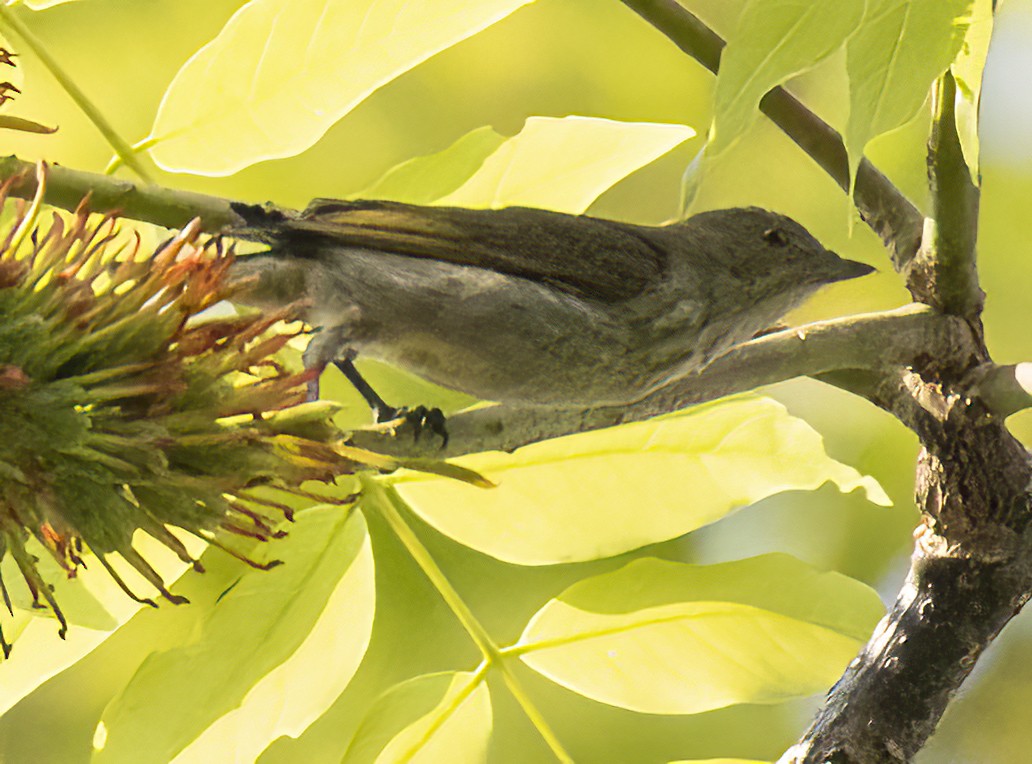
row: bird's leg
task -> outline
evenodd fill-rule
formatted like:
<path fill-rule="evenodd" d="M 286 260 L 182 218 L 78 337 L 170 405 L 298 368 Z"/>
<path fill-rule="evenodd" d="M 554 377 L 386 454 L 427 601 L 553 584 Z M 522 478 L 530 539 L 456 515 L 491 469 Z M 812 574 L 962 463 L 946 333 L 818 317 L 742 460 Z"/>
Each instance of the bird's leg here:
<path fill-rule="evenodd" d="M 449 438 L 445 424 L 445 417 L 439 408 L 430 408 L 421 405 L 410 409 L 393 407 L 387 404 L 355 367 L 353 360 L 355 356 L 354 351 L 349 351 L 333 362 L 360 394 L 369 406 L 377 423 L 387 422 L 397 419 L 402 419 L 413 426 L 415 439 L 418 440 L 424 430 L 442 438 L 442 448 L 447 445 Z"/>
<path fill-rule="evenodd" d="M 442 448 L 448 444 L 448 437 L 444 416 L 440 409 L 418 406 L 410 409 L 394 407 L 386 403 L 354 366 L 355 351 L 347 346 L 345 326 L 337 326 L 326 328 L 317 328 L 303 355 L 303 361 L 306 369 L 316 369 L 320 373 L 330 362 L 338 368 L 359 393 L 369 406 L 377 423 L 381 423 L 401 419 L 411 424 L 417 441 L 424 430 L 442 438 Z M 319 378 L 317 375 L 308 385 L 307 397 L 310 402 L 319 398 Z"/>
<path fill-rule="evenodd" d="M 312 380 L 308 382 L 306 399 L 309 403 L 319 399 L 320 392 L 320 381 L 321 374 L 325 367 L 339 355 L 341 347 L 344 343 L 344 332 L 342 327 L 332 327 L 328 329 L 316 326 L 313 330 L 313 335 L 302 356 L 305 370 L 316 370 L 316 374 Z"/>
<path fill-rule="evenodd" d="M 400 410 L 387 404 L 355 367 L 353 360 L 355 356 L 354 351 L 349 350 L 340 358 L 333 361 L 334 365 L 339 369 L 359 393 L 371 409 L 376 423 L 390 421 L 397 418 Z"/>

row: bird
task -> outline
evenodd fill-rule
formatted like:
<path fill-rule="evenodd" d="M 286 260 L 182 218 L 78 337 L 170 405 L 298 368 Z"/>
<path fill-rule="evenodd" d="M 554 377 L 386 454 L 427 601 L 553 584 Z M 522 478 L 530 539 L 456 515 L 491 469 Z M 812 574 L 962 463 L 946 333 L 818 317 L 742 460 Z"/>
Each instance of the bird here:
<path fill-rule="evenodd" d="M 798 222 L 777 212 L 751 207 L 707 211 L 666 225 L 650 226 L 524 207 L 484 209 L 415 205 L 392 201 L 316 199 L 300 212 L 237 203 L 233 209 L 247 222 L 229 235 L 266 243 L 268 251 L 238 257 L 230 269 L 235 301 L 267 310 L 301 304 L 303 320 L 317 329 L 305 355 L 306 366 L 320 369 L 334 362 L 362 392 L 380 419 L 398 412 L 376 396 L 371 400 L 352 361 L 361 356 L 379 359 L 437 384 L 489 401 L 557 407 L 629 405 L 677 379 L 701 370 L 712 360 L 768 328 L 822 286 L 872 273 L 872 266 L 842 258 L 827 249 Z"/>

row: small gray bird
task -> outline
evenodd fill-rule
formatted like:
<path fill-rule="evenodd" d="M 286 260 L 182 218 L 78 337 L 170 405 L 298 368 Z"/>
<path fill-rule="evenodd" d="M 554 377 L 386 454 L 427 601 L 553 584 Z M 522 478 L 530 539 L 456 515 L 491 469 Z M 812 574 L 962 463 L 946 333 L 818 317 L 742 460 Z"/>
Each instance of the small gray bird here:
<path fill-rule="evenodd" d="M 638 400 L 671 381 L 698 370 L 736 344 L 754 337 L 825 284 L 865 275 L 875 269 L 829 252 L 798 223 L 780 214 L 752 207 L 700 213 L 683 222 L 651 227 L 521 207 L 493 210 L 414 206 L 395 202 L 315 200 L 300 214 L 243 205 L 234 207 L 249 226 L 229 234 L 268 243 L 269 252 L 239 258 L 230 271 L 240 288 L 235 300 L 259 307 L 278 307 L 305 300 L 305 321 L 318 328 L 305 359 L 310 367 L 336 363 L 362 388 L 350 359 L 359 354 L 383 360 L 444 386 L 488 400 L 562 407 L 625 404 Z"/>

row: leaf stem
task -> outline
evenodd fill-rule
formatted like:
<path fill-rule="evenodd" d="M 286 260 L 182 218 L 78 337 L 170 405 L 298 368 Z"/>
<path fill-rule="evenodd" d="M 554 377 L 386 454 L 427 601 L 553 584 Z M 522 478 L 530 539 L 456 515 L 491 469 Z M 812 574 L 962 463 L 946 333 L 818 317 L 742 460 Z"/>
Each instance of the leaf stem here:
<path fill-rule="evenodd" d="M 135 154 L 132 148 L 117 132 L 106 118 L 50 53 L 42 41 L 38 39 L 18 17 L 15 11 L 0 2 L 0 24 L 7 27 L 15 33 L 49 71 L 55 79 L 98 130 L 126 166 L 133 170 L 142 180 L 151 183 L 151 178 Z"/>
<path fill-rule="evenodd" d="M 469 697 L 484 680 L 491 663 L 485 659 L 477 668 L 466 685 L 452 697 L 450 702 L 437 715 L 426 729 L 421 737 L 412 744 L 398 759 L 399 764 L 405 764 L 413 759 L 432 737 Z"/>
<path fill-rule="evenodd" d="M 503 661 L 498 664 L 504 681 L 510 692 L 550 749 L 557 760 L 563 764 L 574 764 L 572 757 L 566 752 L 543 716 L 509 666 Z"/>
<path fill-rule="evenodd" d="M 385 520 L 444 600 L 480 650 L 486 662 L 499 670 L 508 689 L 558 761 L 568 764 L 572 764 L 573 760 L 566 751 L 506 661 L 500 649 L 451 584 L 429 552 L 403 518 L 399 509 L 405 505 L 394 489 L 389 489 L 375 479 L 363 478 L 364 493 L 377 498 L 376 506 Z"/>
<path fill-rule="evenodd" d="M 552 649 L 619 634 L 625 634 L 640 629 L 657 625 L 689 621 L 712 616 L 712 611 L 685 613 L 679 612 L 668 615 L 650 617 L 641 621 L 602 628 L 582 631 L 574 634 L 531 642 L 519 643 L 499 649 L 504 657 L 516 657 L 537 651 Z"/>

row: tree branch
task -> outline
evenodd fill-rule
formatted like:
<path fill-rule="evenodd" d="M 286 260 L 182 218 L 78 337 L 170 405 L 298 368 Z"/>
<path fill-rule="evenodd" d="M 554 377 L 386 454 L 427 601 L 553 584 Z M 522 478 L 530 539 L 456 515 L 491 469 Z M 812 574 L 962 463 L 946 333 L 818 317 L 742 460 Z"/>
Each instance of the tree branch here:
<path fill-rule="evenodd" d="M 939 414 L 914 423 L 925 445 L 919 460 L 917 496 L 925 520 L 919 531 L 910 571 L 892 610 L 834 688 L 803 740 L 787 752 L 781 762 L 840 762 L 880 764 L 909 761 L 930 737 L 947 705 L 990 642 L 1027 601 L 1032 591 L 1032 498 L 1027 490 L 1032 483 L 1032 463 L 1025 448 L 1009 434 L 1000 419 L 988 415 L 979 401 L 942 392 L 938 406 L 926 406 Z"/>
<path fill-rule="evenodd" d="M 999 366 L 990 363 L 980 366 L 973 370 L 970 376 L 970 386 L 971 394 L 980 398 L 989 410 L 999 416 L 1005 417 L 1024 409 L 1032 408 L 1032 363 L 1025 362 L 1020 364 Z"/>
<path fill-rule="evenodd" d="M 642 420 L 693 405 L 800 376 L 812 376 L 843 369 L 871 369 L 883 376 L 890 367 L 907 365 L 927 353 L 956 354 L 971 351 L 972 334 L 966 321 L 942 315 L 925 306 L 914 304 L 892 311 L 846 317 L 769 334 L 735 347 L 696 374 L 680 379 L 629 406 L 585 409 L 554 409 L 537 406 L 498 405 L 454 414 L 448 420 L 450 443 L 442 452 L 437 443 L 415 442 L 407 437 L 394 437 L 388 432 L 363 431 L 355 434 L 355 445 L 390 454 L 443 457 L 488 450 L 510 451 L 532 442 Z"/>
<path fill-rule="evenodd" d="M 231 208 L 231 202 L 223 198 L 133 182 L 105 175 L 80 171 L 55 165 L 48 168 L 46 200 L 49 204 L 73 211 L 87 194 L 90 199 L 90 210 L 101 213 L 116 212 L 125 217 L 170 228 L 181 228 L 196 217 L 201 219 L 203 230 L 216 233 L 235 226 L 241 226 L 245 223 Z M 20 160 L 13 155 L 0 159 L 0 181 L 18 178 L 11 190 L 12 195 L 21 198 L 32 199 L 36 190 L 35 164 Z"/>
<path fill-rule="evenodd" d="M 933 218 L 927 222 L 922 246 L 907 275 L 910 293 L 941 311 L 961 317 L 970 325 L 973 352 L 943 355 L 932 351 L 901 378 L 895 390 L 883 384 L 883 404 L 919 435 L 923 447 L 917 468 L 916 492 L 923 519 L 908 577 L 892 610 L 834 688 L 803 739 L 783 756 L 782 762 L 907 762 L 932 734 L 950 700 L 996 635 L 1032 595 L 1032 462 L 1026 449 L 1007 432 L 1002 417 L 1030 403 L 1027 369 L 990 365 L 979 320 L 984 296 L 977 280 L 976 248 L 979 195 L 963 159 L 954 116 L 955 83 L 949 71 L 937 81 L 933 102 L 934 118 L 929 144 L 929 178 L 933 196 Z"/>
<path fill-rule="evenodd" d="M 882 240 L 888 250 L 897 271 L 903 271 L 917 251 L 922 239 L 923 215 L 889 180 L 864 157 L 859 165 L 853 196 L 854 203 L 865 222 Z M 760 102 L 760 110 L 767 116 L 835 181 L 844 192 L 849 190 L 849 175 L 847 155 L 841 136 L 782 87 L 776 87 L 766 94 Z M 674 0 L 621 0 L 629 7 L 665 35 L 683 51 L 714 73 L 718 71 L 721 52 L 726 42 Z"/>
<path fill-rule="evenodd" d="M 909 272 L 907 285 L 915 299 L 949 313 L 975 318 L 981 313 L 985 295 L 979 287 L 976 265 L 976 251 L 979 202 L 979 189 L 972 183 L 969 169 L 965 162 L 957 130 L 954 107 L 956 87 L 952 74 L 947 70 L 937 82 L 933 92 L 933 122 L 929 142 L 928 170 L 933 203 L 933 216 L 928 222 L 922 246 Z"/>

